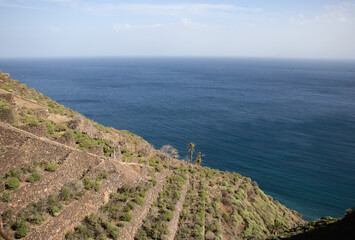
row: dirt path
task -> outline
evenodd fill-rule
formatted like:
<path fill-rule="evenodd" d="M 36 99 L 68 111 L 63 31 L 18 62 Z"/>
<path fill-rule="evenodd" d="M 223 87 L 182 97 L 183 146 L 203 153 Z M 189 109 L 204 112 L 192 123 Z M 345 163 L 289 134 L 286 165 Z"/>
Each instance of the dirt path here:
<path fill-rule="evenodd" d="M 120 239 L 125 240 L 132 240 L 140 228 L 150 209 L 152 204 L 158 197 L 160 192 L 162 191 L 168 175 L 172 174 L 169 170 L 165 169 L 157 176 L 157 185 L 149 189 L 146 193 L 146 197 L 144 198 L 144 202 L 143 206 L 141 206 L 137 205 L 133 210 L 131 214 L 132 216 L 132 220 L 125 225 L 121 230 L 120 237 Z"/>
<path fill-rule="evenodd" d="M 190 186 L 189 178 L 187 178 L 184 188 L 181 193 L 181 196 L 179 200 L 176 204 L 175 206 L 175 210 L 173 219 L 169 222 L 167 228 L 169 229 L 169 233 L 166 237 L 165 239 L 168 240 L 173 240 L 175 237 L 176 233 L 178 229 L 178 225 L 181 212 L 183 209 L 183 205 L 185 201 L 185 196 L 186 198 L 187 191 Z"/>
<path fill-rule="evenodd" d="M 101 156 L 87 152 L 83 151 L 73 147 L 48 139 L 49 138 L 40 137 L 36 135 L 21 129 L 13 127 L 10 125 L 0 122 L 0 129 L 2 126 L 2 128 L 17 132 L 18 133 L 24 134 L 25 136 L 33 138 L 37 140 L 39 140 L 46 143 L 62 147 L 72 151 L 81 152 L 90 155 L 90 156 L 99 157 L 103 159 L 110 159 L 110 158 L 103 156 Z M 120 164 L 125 165 L 132 165 L 143 166 L 142 164 L 136 163 L 128 163 L 116 161 Z"/>
<path fill-rule="evenodd" d="M 54 141 L 51 140 L 47 138 L 41 137 L 21 129 L 13 127 L 13 126 L 0 122 L 0 127 L 14 131 L 18 133 L 24 134 L 25 136 L 34 138 L 35 139 L 40 140 L 49 144 L 53 144 L 54 145 L 63 147 L 69 149 L 73 151 L 77 151 L 84 152 L 76 148 Z M 88 152 L 85 152 L 86 154 L 94 156 L 99 156 Z"/>

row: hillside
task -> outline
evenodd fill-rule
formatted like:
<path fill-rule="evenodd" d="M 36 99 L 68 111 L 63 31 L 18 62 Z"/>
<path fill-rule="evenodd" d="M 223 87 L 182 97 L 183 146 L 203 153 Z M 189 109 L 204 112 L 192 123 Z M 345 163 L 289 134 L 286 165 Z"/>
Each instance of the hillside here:
<path fill-rule="evenodd" d="M 340 218 L 323 217 L 317 220 L 300 225 L 290 230 L 286 230 L 285 232 L 281 233 L 277 237 L 269 238 L 275 240 L 279 239 L 292 240 L 312 240 L 316 239 L 327 240 L 339 239 L 346 240 L 351 240 L 355 239 L 355 213 L 354 209 L 348 209 L 344 217 Z"/>
<path fill-rule="evenodd" d="M 260 190 L 256 182 L 237 173 L 221 171 L 195 165 L 176 159 L 154 148 L 142 138 L 127 131 L 105 127 L 65 107 L 36 91 L 0 72 L 0 209 L 2 221 L 2 233 L 4 237 L 22 239 L 205 239 L 209 240 L 256 239 L 265 239 L 281 232 L 305 223 L 298 213 L 285 207 Z"/>

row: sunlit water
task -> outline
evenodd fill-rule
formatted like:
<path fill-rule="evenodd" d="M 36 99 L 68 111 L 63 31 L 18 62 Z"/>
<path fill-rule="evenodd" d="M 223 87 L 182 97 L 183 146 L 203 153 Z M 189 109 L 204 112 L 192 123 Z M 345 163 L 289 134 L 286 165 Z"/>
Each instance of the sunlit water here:
<path fill-rule="evenodd" d="M 259 59 L 139 58 L 96 58 L 91 59 L 24 59 L 0 60 L 0 70 L 11 73 L 12 77 L 26 83 L 61 103 L 107 126 L 129 130 L 143 137 L 157 148 L 169 143 L 179 149 L 182 158 L 188 155 L 186 144 L 192 141 L 197 144 L 196 151 L 204 153 L 203 165 L 218 169 L 238 172 L 257 181 L 263 190 L 287 206 L 300 212 L 308 220 L 328 215 L 335 217 L 343 215 L 346 209 L 355 205 L 355 62 L 344 61 L 288 60 Z"/>

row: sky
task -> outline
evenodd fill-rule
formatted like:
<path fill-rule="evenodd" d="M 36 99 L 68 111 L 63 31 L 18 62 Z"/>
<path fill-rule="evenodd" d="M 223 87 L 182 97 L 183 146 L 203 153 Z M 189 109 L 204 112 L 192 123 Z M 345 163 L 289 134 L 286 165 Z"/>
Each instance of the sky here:
<path fill-rule="evenodd" d="M 315 0 L 234 0 L 186 0 L 166 0 L 162 1 L 150 0 L 141 1 L 85 0 L 0 0 L 0 58 L 35 57 L 104 57 L 127 56 L 184 56 L 253 57 L 355 59 L 355 1 Z"/>

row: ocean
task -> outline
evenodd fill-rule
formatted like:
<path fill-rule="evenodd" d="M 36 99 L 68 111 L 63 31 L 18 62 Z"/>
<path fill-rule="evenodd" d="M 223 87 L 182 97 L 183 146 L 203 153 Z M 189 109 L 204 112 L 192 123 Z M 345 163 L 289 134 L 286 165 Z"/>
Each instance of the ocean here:
<path fill-rule="evenodd" d="M 13 78 L 25 83 L 62 104 L 106 126 L 128 130 L 142 137 L 157 148 L 169 144 L 177 148 L 182 160 L 188 155 L 187 146 L 188 142 L 196 142 L 196 152 L 203 152 L 203 166 L 237 172 L 258 182 L 260 188 L 288 207 L 301 213 L 306 220 L 313 220 L 323 216 L 341 217 L 346 209 L 355 206 L 355 61 L 238 58 L 126 58 L 98 58 L 0 59 L 0 69 L 4 72 L 9 72 Z"/>

